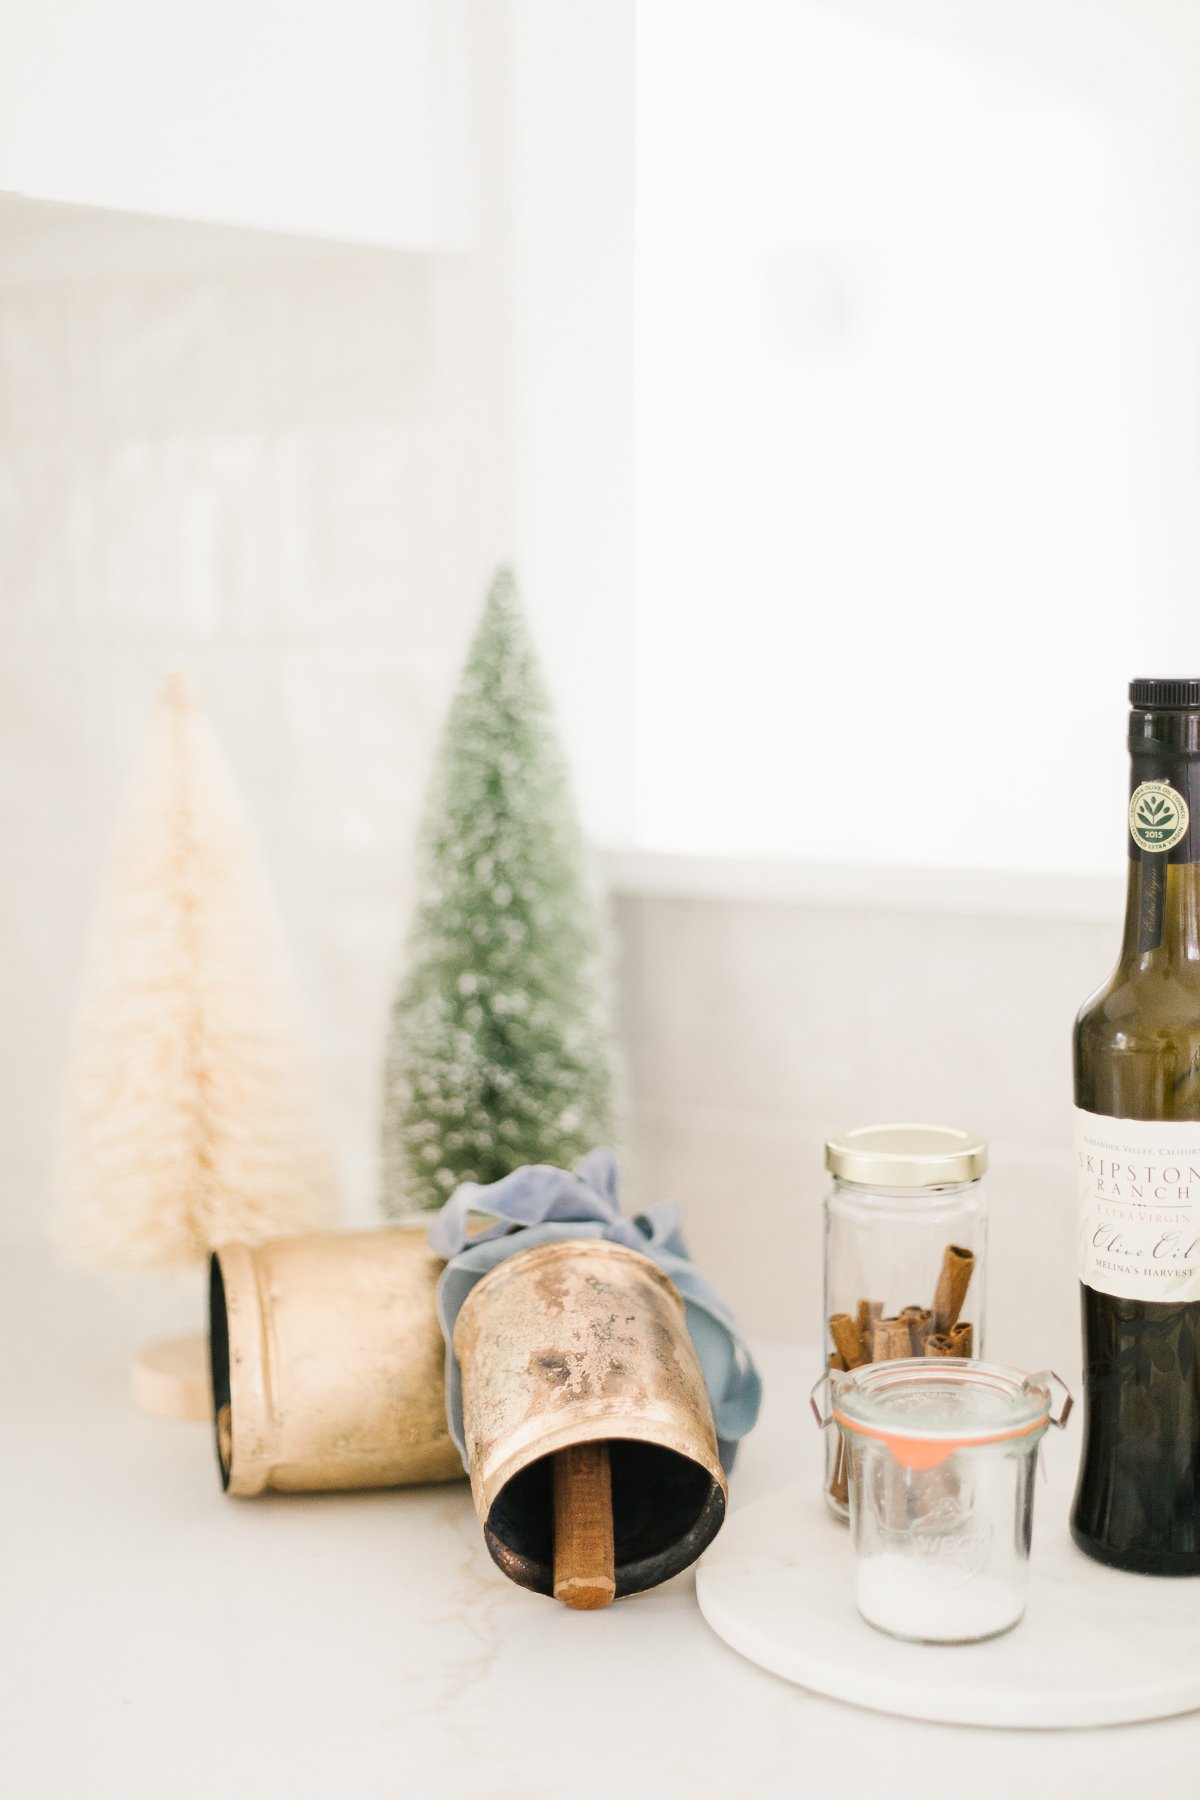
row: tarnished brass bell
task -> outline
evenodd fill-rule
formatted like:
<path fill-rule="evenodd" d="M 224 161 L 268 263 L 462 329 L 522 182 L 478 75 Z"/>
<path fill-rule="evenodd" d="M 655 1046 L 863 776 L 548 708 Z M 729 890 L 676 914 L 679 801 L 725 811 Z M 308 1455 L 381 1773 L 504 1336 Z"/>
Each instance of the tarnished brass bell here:
<path fill-rule="evenodd" d="M 429 1252 L 422 1222 L 377 1230 L 302 1234 L 260 1244 L 222 1246 L 211 1259 L 210 1318 L 214 1413 L 222 1484 L 233 1494 L 368 1488 L 446 1481 L 463 1476 L 462 1461 L 445 1425 L 444 1342 L 435 1308 L 435 1290 L 442 1263 Z"/>
<path fill-rule="evenodd" d="M 712 1411 L 677 1289 L 655 1263 L 635 1250 L 599 1238 L 548 1243 L 503 1261 L 476 1285 L 459 1311 L 453 1342 L 462 1370 L 464 1425 L 475 1505 L 492 1558 L 515 1582 L 541 1593 L 553 1592 L 554 1524 L 551 1462 L 557 1451 L 599 1441 L 609 1445 L 616 1595 L 630 1595 L 665 1581 L 693 1562 L 716 1534 L 724 1518 L 727 1490 L 718 1454 Z"/>

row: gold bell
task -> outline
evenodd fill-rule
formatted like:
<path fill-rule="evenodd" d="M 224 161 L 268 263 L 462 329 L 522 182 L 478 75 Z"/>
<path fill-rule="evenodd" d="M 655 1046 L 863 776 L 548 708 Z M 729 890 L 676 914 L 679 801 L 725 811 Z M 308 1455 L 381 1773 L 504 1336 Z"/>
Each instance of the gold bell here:
<path fill-rule="evenodd" d="M 545 1243 L 501 1262 L 471 1290 L 455 1321 L 454 1346 L 461 1367 L 465 1434 L 474 1500 L 489 1552 L 503 1572 L 520 1585 L 582 1605 L 604 1604 L 604 1598 L 569 1599 L 556 1580 L 556 1502 L 565 1452 L 578 1457 L 582 1446 L 605 1446 L 611 1483 L 611 1593 L 629 1595 L 662 1583 L 695 1561 L 721 1527 L 728 1491 L 719 1459 L 712 1411 L 677 1289 L 655 1263 L 638 1251 L 598 1238 Z"/>
<path fill-rule="evenodd" d="M 293 1492 L 381 1487 L 447 1481 L 463 1476 L 462 1461 L 446 1426 L 443 1339 L 435 1307 L 436 1284 L 443 1264 L 427 1249 L 424 1222 L 377 1230 L 315 1233 L 282 1238 L 254 1246 L 228 1244 L 215 1252 L 210 1264 L 210 1333 L 214 1414 L 222 1484 L 231 1494 L 252 1495 L 271 1489 Z"/>

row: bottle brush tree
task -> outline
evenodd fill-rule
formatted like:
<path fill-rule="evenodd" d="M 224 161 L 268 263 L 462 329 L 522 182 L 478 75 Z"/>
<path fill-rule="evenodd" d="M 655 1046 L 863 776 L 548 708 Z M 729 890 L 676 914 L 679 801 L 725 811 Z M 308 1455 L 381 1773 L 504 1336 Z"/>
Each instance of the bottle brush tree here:
<path fill-rule="evenodd" d="M 259 1240 L 322 1222 L 333 1210 L 334 1184 L 330 1159 L 315 1118 L 314 1085 L 305 1059 L 278 926 L 248 824 L 214 737 L 181 677 L 167 680 L 118 838 L 97 915 L 76 1027 L 61 1157 L 67 1245 L 86 1260 L 124 1267 L 155 1268 L 194 1263 L 221 1242 Z"/>
<path fill-rule="evenodd" d="M 601 932 L 565 765 L 511 575 L 502 570 L 492 587 L 440 740 L 424 824 L 420 894 L 404 979 L 393 1008 L 386 1064 L 383 1137 L 383 1201 L 391 1214 L 440 1206 L 460 1181 L 492 1182 L 527 1162 L 568 1166 L 611 1134 L 613 1077 L 602 973 Z"/>

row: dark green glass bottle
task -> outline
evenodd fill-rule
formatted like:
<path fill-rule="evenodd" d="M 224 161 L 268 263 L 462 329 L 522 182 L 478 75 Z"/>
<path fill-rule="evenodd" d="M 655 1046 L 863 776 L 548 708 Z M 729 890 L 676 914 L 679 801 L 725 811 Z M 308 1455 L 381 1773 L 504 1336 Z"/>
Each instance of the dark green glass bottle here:
<path fill-rule="evenodd" d="M 1121 959 L 1107 983 L 1083 1006 L 1075 1026 L 1074 1059 L 1085 1387 L 1084 1445 L 1072 1520 L 1074 1540 L 1088 1553 L 1117 1567 L 1150 1574 L 1200 1574 L 1200 679 L 1140 679 L 1131 683 L 1128 899 Z"/>

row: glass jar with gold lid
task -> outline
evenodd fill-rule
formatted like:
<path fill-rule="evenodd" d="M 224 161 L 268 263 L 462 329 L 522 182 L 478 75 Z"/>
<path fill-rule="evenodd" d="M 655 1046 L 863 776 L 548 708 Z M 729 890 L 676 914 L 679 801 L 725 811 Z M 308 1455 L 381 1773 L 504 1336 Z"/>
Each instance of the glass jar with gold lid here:
<path fill-rule="evenodd" d="M 922 1124 L 861 1126 L 827 1139 L 824 1157 L 834 1183 L 825 1203 L 824 1312 L 827 1363 L 835 1370 L 914 1356 L 976 1358 L 983 1356 L 986 1258 L 985 1176 L 988 1149 L 981 1137 L 959 1128 Z M 838 1434 L 827 1435 L 825 1495 L 833 1512 L 848 1518 L 847 1477 Z"/>

